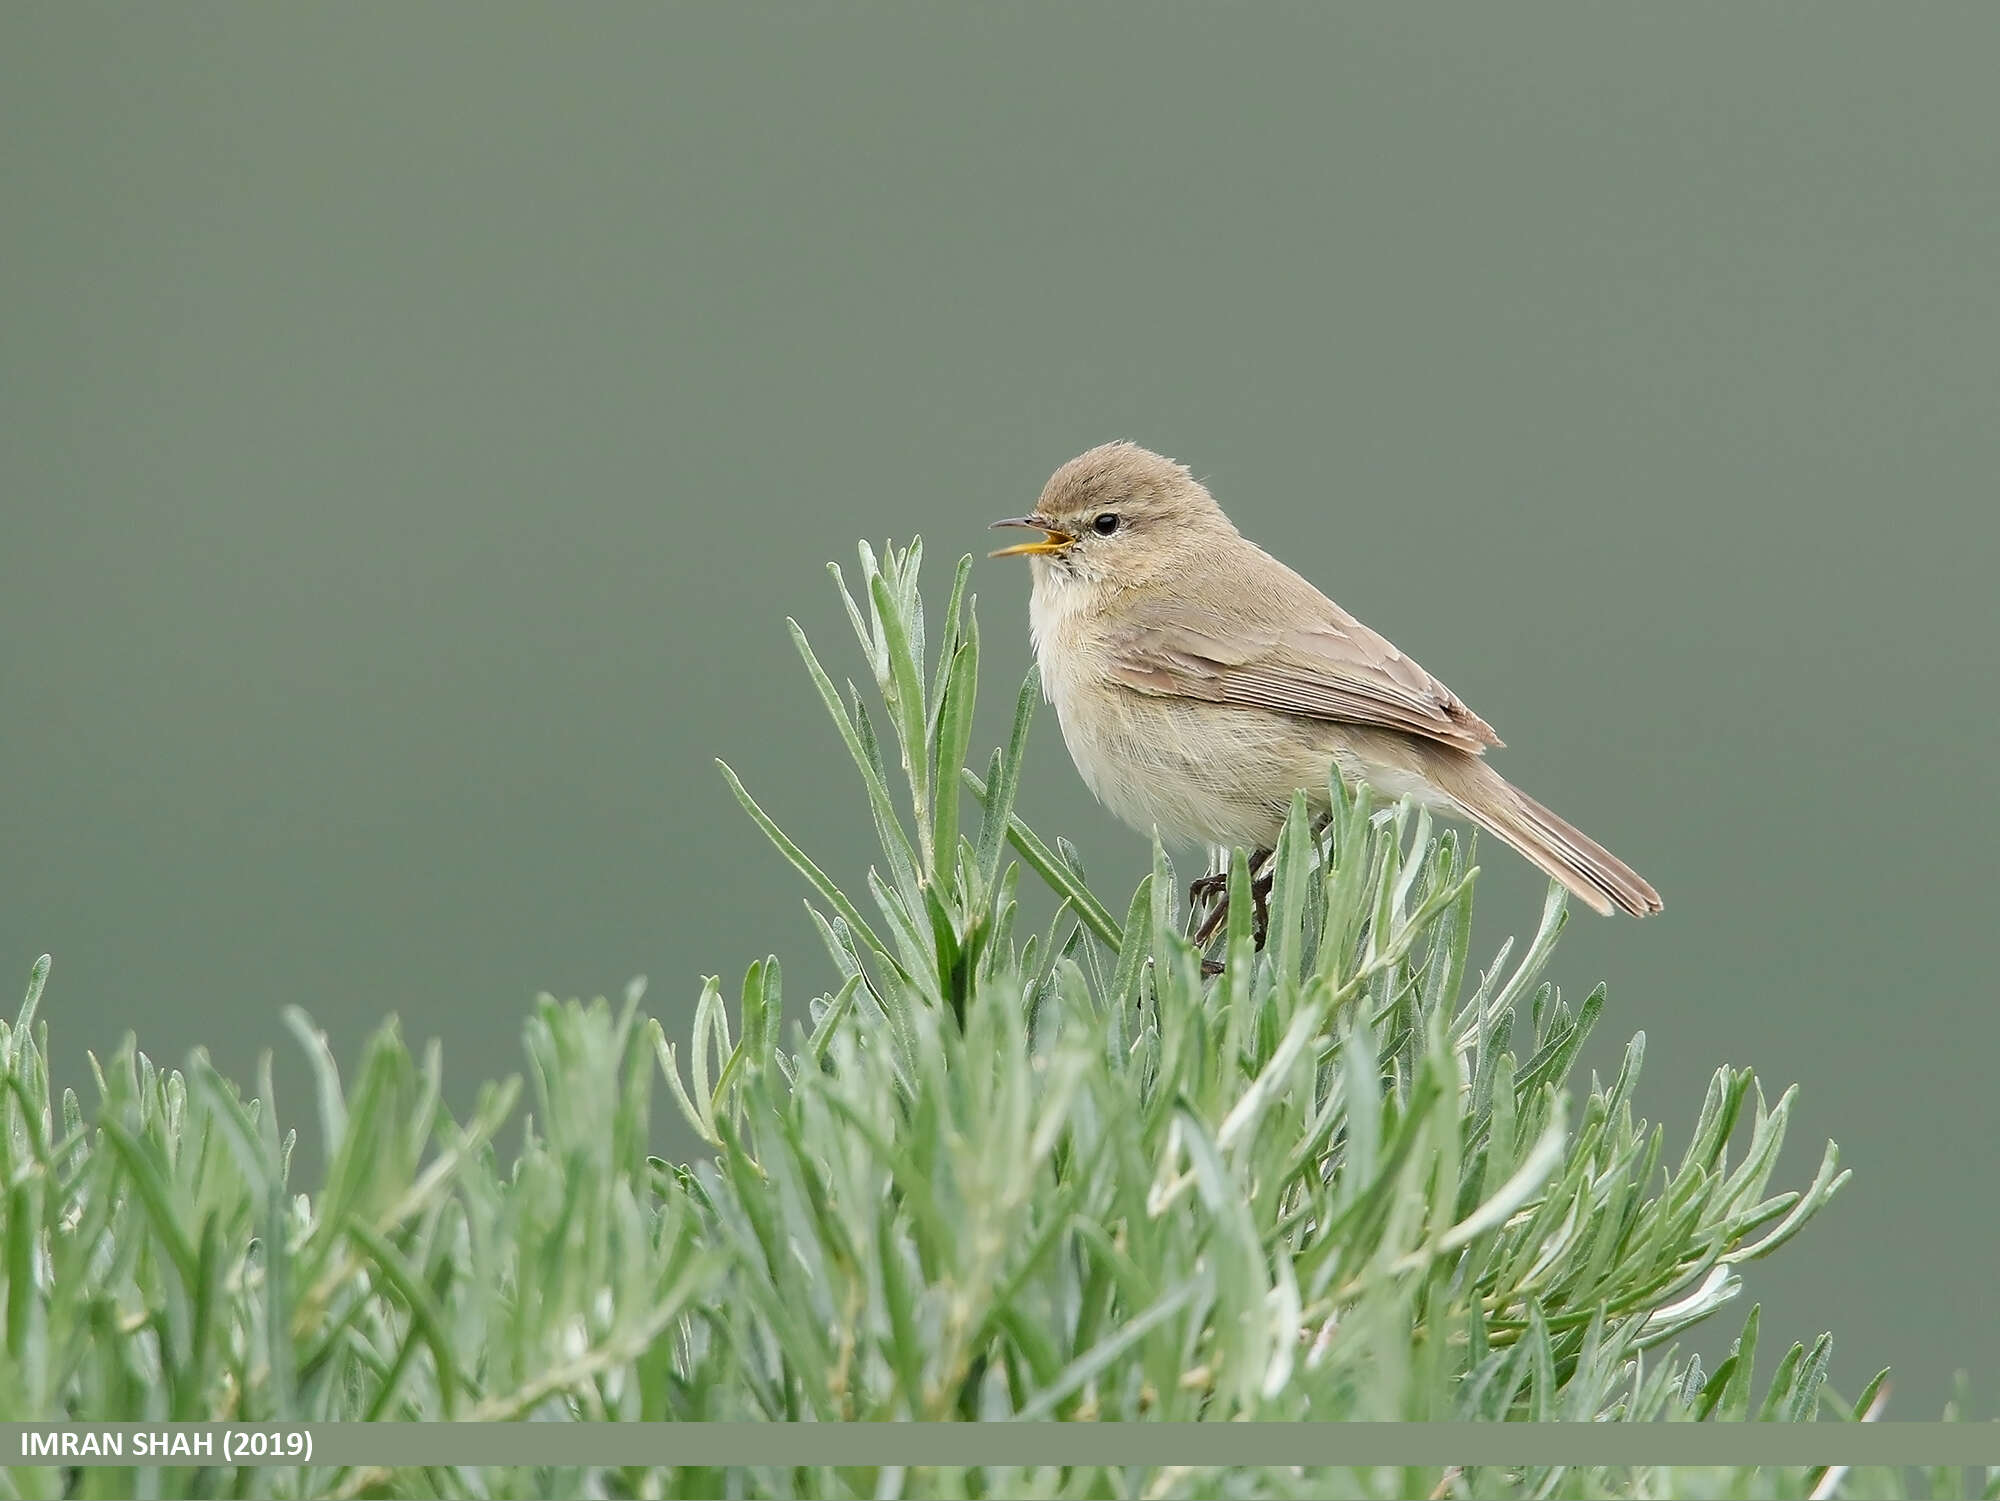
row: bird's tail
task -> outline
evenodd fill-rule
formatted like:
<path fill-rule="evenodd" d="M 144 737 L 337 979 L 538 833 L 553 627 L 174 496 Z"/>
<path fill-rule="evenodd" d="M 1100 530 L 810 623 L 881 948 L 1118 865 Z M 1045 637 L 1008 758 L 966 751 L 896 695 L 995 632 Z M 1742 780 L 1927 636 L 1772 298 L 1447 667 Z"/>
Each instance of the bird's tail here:
<path fill-rule="evenodd" d="M 1662 911 L 1662 901 L 1656 890 L 1623 861 L 1543 805 L 1509 783 L 1480 758 L 1454 754 L 1451 775 L 1438 779 L 1451 802 L 1468 818 L 1501 839 L 1599 913 L 1609 915 L 1615 908 L 1637 917 Z"/>

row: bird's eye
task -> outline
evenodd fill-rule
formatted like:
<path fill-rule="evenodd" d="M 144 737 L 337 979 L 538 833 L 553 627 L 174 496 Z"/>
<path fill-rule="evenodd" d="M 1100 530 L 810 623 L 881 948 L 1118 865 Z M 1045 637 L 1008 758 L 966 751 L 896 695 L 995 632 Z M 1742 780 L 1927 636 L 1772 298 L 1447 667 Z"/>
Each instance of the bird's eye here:
<path fill-rule="evenodd" d="M 1102 536 L 1108 536 L 1114 533 L 1119 527 L 1120 519 L 1116 513 L 1104 512 L 1096 516 L 1092 524 L 1096 533 Z"/>

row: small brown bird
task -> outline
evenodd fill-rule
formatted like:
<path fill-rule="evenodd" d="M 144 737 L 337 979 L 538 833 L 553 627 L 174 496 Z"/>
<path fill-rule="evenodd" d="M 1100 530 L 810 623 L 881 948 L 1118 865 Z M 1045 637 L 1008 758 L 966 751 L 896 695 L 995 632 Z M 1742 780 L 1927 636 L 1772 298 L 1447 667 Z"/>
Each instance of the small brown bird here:
<path fill-rule="evenodd" d="M 1242 535 L 1186 467 L 1126 441 L 1090 449 L 1053 473 L 1033 514 L 993 524 L 1041 530 L 1044 538 L 997 550 L 992 556 L 1027 555 L 1032 567 L 1031 631 L 1044 691 L 1055 707 L 1071 757 L 1095 796 L 1131 827 L 1213 845 L 1270 849 L 1299 788 L 1324 809 L 1329 765 L 1395 799 L 1407 795 L 1442 815 L 1466 818 L 1496 835 L 1598 912 L 1654 913 L 1663 906 L 1657 892 L 1623 861 L 1503 779 L 1483 757 L 1502 743 L 1491 727 L 1422 667 Z"/>

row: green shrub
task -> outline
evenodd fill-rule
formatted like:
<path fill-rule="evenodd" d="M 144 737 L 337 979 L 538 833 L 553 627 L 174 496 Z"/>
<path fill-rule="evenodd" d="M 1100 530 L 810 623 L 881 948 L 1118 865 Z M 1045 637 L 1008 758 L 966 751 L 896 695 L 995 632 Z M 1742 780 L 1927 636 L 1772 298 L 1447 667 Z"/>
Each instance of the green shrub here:
<path fill-rule="evenodd" d="M 1793 1094 L 1769 1103 L 1749 1071 L 1718 1070 L 1684 1144 L 1634 1115 L 1643 1033 L 1610 1083 L 1569 1091 L 1571 1066 L 1605 1002 L 1601 988 L 1573 1010 L 1540 978 L 1565 917 L 1554 890 L 1532 942 L 1471 973 L 1472 850 L 1406 806 L 1378 811 L 1339 789 L 1323 834 L 1298 802 L 1278 850 L 1265 946 L 1252 944 L 1247 869 L 1237 852 L 1214 979 L 1188 937 L 1178 878 L 1160 850 L 1120 918 L 1091 893 L 1074 848 L 1040 841 L 1014 813 L 1034 693 L 1023 685 L 1009 743 L 978 778 L 965 771 L 979 653 L 961 562 L 935 651 L 927 653 L 915 548 L 862 559 L 862 600 L 845 599 L 890 733 L 797 642 L 863 782 L 883 849 L 862 910 L 728 777 L 750 814 L 812 885 L 815 921 L 843 983 L 787 1018 L 775 959 L 751 967 L 734 1024 L 715 981 L 701 995 L 684 1055 L 638 1007 L 542 1000 L 525 1028 L 530 1119 L 511 1163 L 493 1147 L 521 1086 L 488 1086 L 463 1122 L 445 1108 L 438 1048 L 416 1060 L 390 1021 L 368 1044 L 351 1090 L 307 1018 L 288 1013 L 312 1066 L 324 1156 L 315 1194 L 296 1193 L 266 1066 L 249 1101 L 197 1051 L 182 1072 L 160 1070 L 130 1042 L 94 1068 L 97 1106 L 50 1096 L 40 962 L 18 1022 L 0 1029 L 0 1244 L 5 1246 L 0 1418 L 15 1419 L 1162 1419 L 1807 1420 L 1871 1410 L 1881 1377 L 1845 1404 L 1827 1388 L 1830 1340 L 1789 1348 L 1759 1382 L 1755 1308 L 1731 1356 L 1708 1374 L 1671 1341 L 1738 1295 L 1740 1267 L 1787 1242 L 1842 1185 L 1833 1147 L 1803 1191 L 1770 1187 Z M 1897 1493 L 1898 1476 L 1785 1471 L 977 1470 L 342 1470 L 160 1471 L 163 1493 L 493 1495 L 1804 1495 L 1839 1478 L 1846 1495 Z M 659 1083 L 704 1145 L 691 1167 L 647 1155 Z M 1054 923 L 1021 935 L 1015 855 L 1056 893 Z M 68 1471 L 77 1494 L 131 1494 L 132 1471 Z M 51 1494 L 64 1472 L 19 1469 L 0 1492 Z M 961 828 L 962 790 L 982 812 Z"/>

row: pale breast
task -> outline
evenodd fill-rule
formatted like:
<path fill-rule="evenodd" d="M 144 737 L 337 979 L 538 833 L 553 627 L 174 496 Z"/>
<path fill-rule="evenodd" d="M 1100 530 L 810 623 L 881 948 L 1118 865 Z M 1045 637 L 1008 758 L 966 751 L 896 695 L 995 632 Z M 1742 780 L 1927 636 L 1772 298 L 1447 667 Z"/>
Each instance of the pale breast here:
<path fill-rule="evenodd" d="M 1270 712 L 1143 694 L 1118 685 L 1093 665 L 1102 647 L 1086 587 L 1064 582 L 1052 568 L 1047 579 L 1038 579 L 1031 606 L 1031 630 L 1045 696 L 1053 703 L 1071 757 L 1093 794 L 1124 822 L 1144 833 L 1157 826 L 1166 838 L 1210 844 L 1268 846 L 1282 824 L 1295 788 L 1304 787 L 1316 803 L 1324 802 L 1325 779 L 1338 733 L 1332 727 Z"/>

